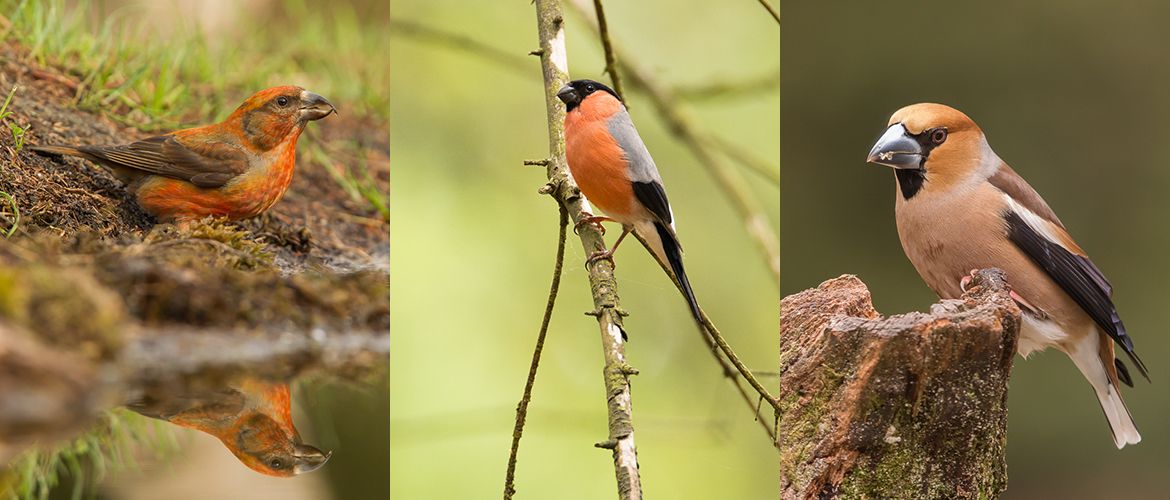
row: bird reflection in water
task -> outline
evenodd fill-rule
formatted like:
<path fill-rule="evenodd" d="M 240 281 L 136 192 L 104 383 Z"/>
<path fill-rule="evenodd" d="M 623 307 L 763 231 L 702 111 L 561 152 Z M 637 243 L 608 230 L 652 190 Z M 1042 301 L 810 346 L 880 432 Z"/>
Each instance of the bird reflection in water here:
<path fill-rule="evenodd" d="M 288 384 L 249 378 L 233 384 L 226 389 L 194 391 L 178 394 L 160 390 L 148 392 L 126 406 L 131 410 L 149 417 L 164 420 L 176 425 L 197 430 L 215 436 L 247 467 L 264 474 L 280 477 L 289 477 L 313 471 L 324 465 L 332 454 L 303 443 L 291 417 L 291 402 Z"/>

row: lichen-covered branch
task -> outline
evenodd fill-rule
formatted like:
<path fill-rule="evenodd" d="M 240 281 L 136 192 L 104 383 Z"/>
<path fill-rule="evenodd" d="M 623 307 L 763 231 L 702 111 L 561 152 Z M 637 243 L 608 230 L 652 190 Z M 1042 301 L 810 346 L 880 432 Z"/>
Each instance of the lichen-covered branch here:
<path fill-rule="evenodd" d="M 613 265 L 607 261 L 601 261 L 589 267 L 589 277 L 595 309 L 592 314 L 596 316 L 601 334 L 605 362 L 604 377 L 607 396 L 609 431 L 608 440 L 597 445 L 612 450 L 619 495 L 621 499 L 641 499 L 641 485 L 634 436 L 629 376 L 636 372 L 626 362 L 624 350 L 625 341 Z M 575 183 L 568 174 L 563 133 L 564 108 L 556 96 L 557 91 L 569 81 L 563 14 L 558 0 L 535 0 L 540 47 L 537 53 L 541 56 L 549 133 L 550 155 L 546 167 L 548 182 L 543 191 L 557 199 L 576 222 L 585 210 L 584 200 Z M 586 254 L 606 248 L 602 235 L 596 228 L 587 224 L 580 227 L 579 236 Z"/>
<path fill-rule="evenodd" d="M 995 498 L 1006 489 L 1006 461 L 1007 387 L 1020 325 L 1020 311 L 1009 295 L 1002 271 L 991 269 L 978 272 L 961 300 L 945 300 L 931 307 L 931 313 L 912 313 L 883 318 L 874 310 L 867 287 L 854 276 L 844 276 L 781 300 L 780 415 L 778 442 L 781 452 L 781 498 Z"/>

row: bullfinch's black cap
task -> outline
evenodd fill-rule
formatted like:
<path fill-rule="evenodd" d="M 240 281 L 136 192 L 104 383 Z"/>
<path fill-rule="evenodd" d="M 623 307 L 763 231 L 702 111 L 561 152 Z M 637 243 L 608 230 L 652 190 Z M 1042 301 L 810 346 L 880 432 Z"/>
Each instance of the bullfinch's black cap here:
<path fill-rule="evenodd" d="M 575 80 L 570 82 L 559 90 L 556 96 L 566 104 L 566 111 L 571 111 L 577 107 L 585 98 L 594 93 L 600 91 L 606 92 L 624 103 L 614 90 L 603 84 L 593 80 L 584 79 L 580 80 Z"/>

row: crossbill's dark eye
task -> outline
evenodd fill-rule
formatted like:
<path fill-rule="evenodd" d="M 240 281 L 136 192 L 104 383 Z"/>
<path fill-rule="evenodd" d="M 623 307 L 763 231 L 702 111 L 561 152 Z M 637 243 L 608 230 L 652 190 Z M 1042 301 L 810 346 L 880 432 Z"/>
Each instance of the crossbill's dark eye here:
<path fill-rule="evenodd" d="M 286 96 L 281 96 L 276 99 L 276 102 L 279 106 L 283 107 L 288 105 L 289 104 L 289 100 Z"/>
<path fill-rule="evenodd" d="M 930 138 L 933 144 L 938 145 L 944 143 L 947 138 L 947 129 L 943 128 L 938 128 L 931 131 Z"/>
<path fill-rule="evenodd" d="M 279 459 L 272 459 L 269 464 L 272 469 L 274 469 L 278 470 L 282 468 L 283 464 L 281 460 Z"/>

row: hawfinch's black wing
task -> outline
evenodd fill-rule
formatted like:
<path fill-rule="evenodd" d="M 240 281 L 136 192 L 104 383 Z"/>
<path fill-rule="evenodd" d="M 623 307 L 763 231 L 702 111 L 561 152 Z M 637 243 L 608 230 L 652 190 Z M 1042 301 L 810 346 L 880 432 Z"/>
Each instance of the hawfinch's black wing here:
<path fill-rule="evenodd" d="M 1010 240 L 1044 271 L 1090 316 L 1099 327 L 1124 349 L 1143 375 L 1148 379 L 1148 372 L 1143 362 L 1135 355 L 1132 341 L 1111 299 L 1112 287 L 1099 269 L 1071 239 L 1062 227 L 1050 221 L 1045 220 L 1021 205 L 1009 202 L 1009 208 L 1004 215 Z"/>

